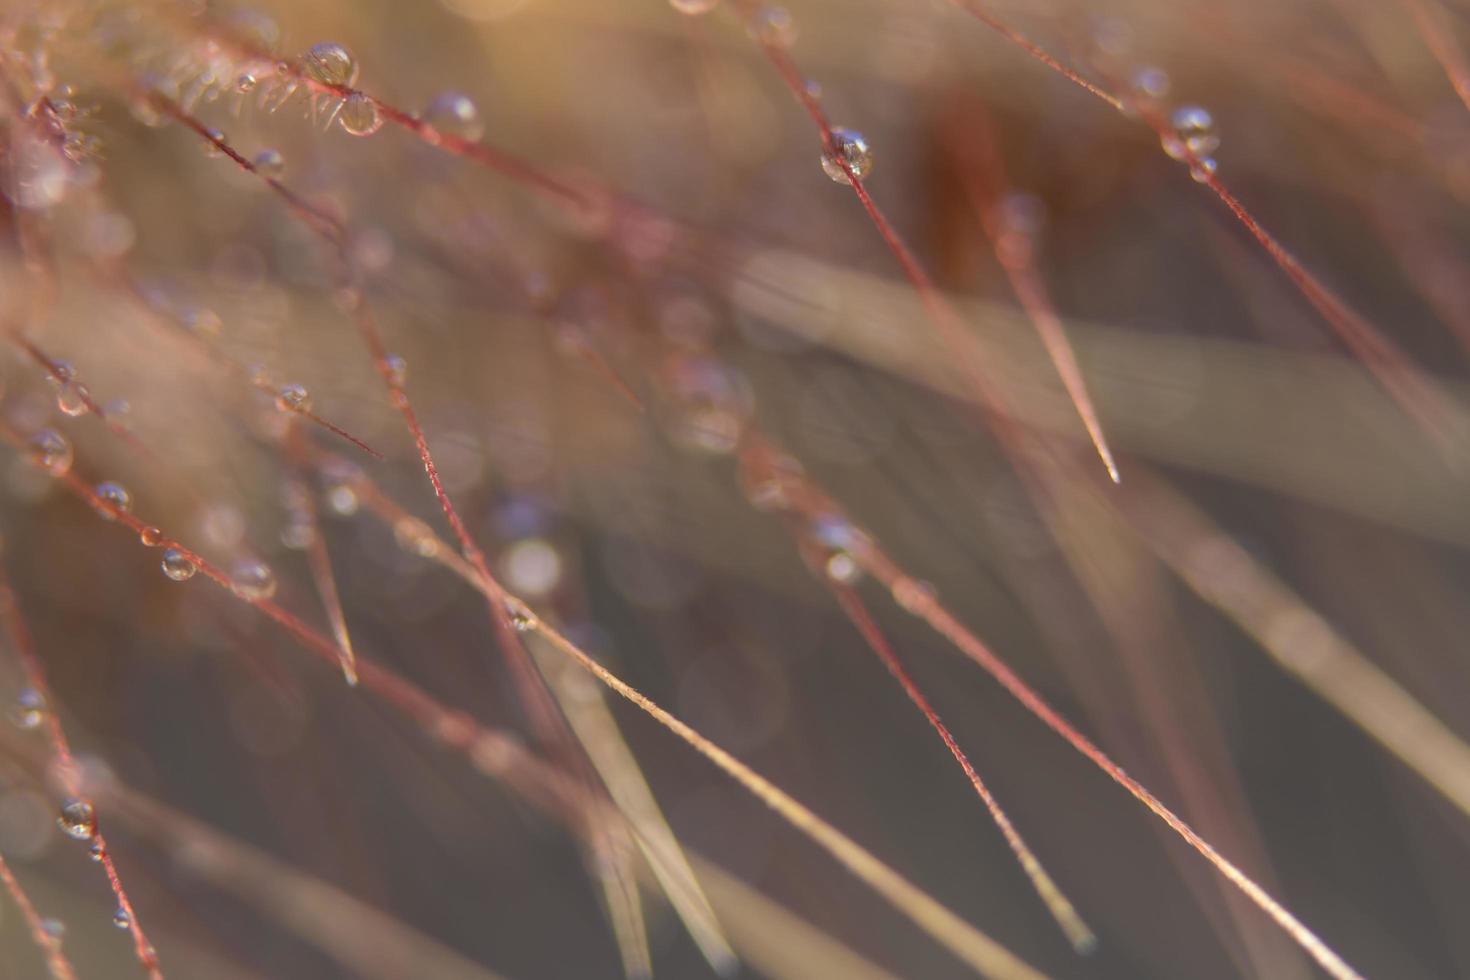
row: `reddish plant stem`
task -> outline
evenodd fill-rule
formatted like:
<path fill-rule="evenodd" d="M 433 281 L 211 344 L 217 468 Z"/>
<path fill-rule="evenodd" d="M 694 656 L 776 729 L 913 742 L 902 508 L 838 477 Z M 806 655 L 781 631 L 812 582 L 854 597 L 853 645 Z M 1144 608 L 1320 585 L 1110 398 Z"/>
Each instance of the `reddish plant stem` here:
<path fill-rule="evenodd" d="M 923 621 L 981 667 L 1031 713 L 1164 822 L 1260 908 L 1336 980 L 1363 980 L 1357 972 L 1272 896 L 1195 832 L 1190 826 L 1131 776 L 1062 716 L 932 596 L 878 549 L 870 548 L 856 555 L 862 567 L 890 590 L 905 609 Z"/>
<path fill-rule="evenodd" d="M 20 613 L 19 605 L 4 570 L 0 566 L 0 617 L 19 659 L 28 684 L 44 698 L 43 720 L 56 760 L 56 770 L 67 795 L 79 799 L 87 798 L 69 742 L 55 707 L 55 702 L 30 633 Z M 94 822 L 90 839 L 97 852 L 120 913 L 125 914 L 136 960 L 152 980 L 164 980 L 156 951 L 144 932 L 140 919 L 127 893 L 99 823 Z M 93 494 L 94 505 L 109 507 Z"/>
<path fill-rule="evenodd" d="M 330 244 L 344 267 L 344 288 L 350 293 L 353 321 L 388 391 L 390 402 L 403 418 L 441 509 L 461 549 L 495 598 L 486 599 L 500 649 L 512 674 L 522 704 L 540 738 L 560 749 L 574 768 L 582 769 L 580 752 L 534 664 L 522 646 L 505 600 L 507 595 L 490 570 L 488 562 L 459 515 L 442 483 L 425 435 L 370 310 L 353 280 L 345 227 L 341 221 L 318 210 L 283 183 L 260 172 L 256 166 L 178 104 L 154 92 L 152 100 L 170 116 L 213 145 L 246 172 L 263 181 L 290 206 L 291 214 Z"/>
<path fill-rule="evenodd" d="M 553 200 L 582 209 L 594 207 L 586 193 L 569 182 L 558 178 L 514 155 L 485 144 L 442 131 L 415 115 L 357 88 L 323 82 L 311 76 L 296 61 L 285 59 L 220 24 L 211 24 L 202 29 L 192 18 L 181 22 L 184 29 L 195 34 L 203 33 L 214 42 L 234 50 L 240 56 L 256 59 L 269 70 L 283 75 L 290 80 L 288 84 L 305 88 L 312 92 L 344 100 L 355 95 L 369 99 L 384 119 L 402 128 L 423 142 L 522 184 Z"/>
<path fill-rule="evenodd" d="M 192 131 L 243 170 L 263 181 L 288 204 L 296 215 L 339 248 L 346 247 L 346 232 L 339 219 L 310 203 L 278 179 L 261 172 L 254 162 L 245 157 L 219 135 L 175 102 L 158 92 L 146 90 L 133 86 L 137 96 L 148 99 L 168 116 Z"/>
<path fill-rule="evenodd" d="M 1450 429 L 1451 406 L 1443 392 L 1416 367 L 1399 347 L 1317 278 L 1267 230 L 1188 145 L 1175 136 L 1167 120 L 1152 106 L 1141 107 L 1140 116 L 1163 140 L 1174 139 L 1195 180 L 1207 187 L 1245 228 L 1309 303 L 1316 309 L 1350 353 L 1357 357 L 1408 415 L 1416 421 L 1447 451 L 1454 445 L 1455 435 Z"/>
<path fill-rule="evenodd" d="M 876 549 L 861 549 L 860 564 L 893 591 L 903 581 L 914 595 L 908 608 L 988 672 L 1027 709 L 1159 817 L 1255 903 L 1337 980 L 1361 980 L 1353 969 L 1273 897 L 1225 857 L 1055 711 L 1045 701 L 945 610 Z M 948 332 L 964 330 L 918 262 L 883 217 L 842 154 L 834 153 L 830 123 L 783 48 L 762 40 L 762 50 L 821 131 L 824 148 L 843 167 L 856 194 L 933 317 Z M 1075 74 L 1062 69 L 1062 73 L 1118 109 L 1123 103 Z M 996 400 L 985 385 L 978 392 L 992 406 Z M 1037 57 L 1045 53 L 1028 42 L 1021 45 Z M 1060 63 L 1046 55 L 1039 60 L 1060 70 Z M 754 4 L 741 2 L 749 17 Z M 1002 30 L 1014 42 L 1020 35 Z M 982 16 L 993 28 L 996 23 Z"/>
<path fill-rule="evenodd" d="M 817 571 L 826 581 L 838 604 L 885 667 L 943 742 L 970 782 L 1043 902 L 1078 953 L 1090 953 L 1096 948 L 1097 937 L 1043 867 L 953 736 L 900 660 L 855 590 Z"/>
<path fill-rule="evenodd" d="M 471 750 L 475 738 L 484 732 L 467 714 L 444 705 L 411 682 L 386 668 L 368 661 L 359 661 L 358 666 L 362 686 L 405 714 L 431 735 L 463 751 Z M 241 601 L 250 605 L 279 625 L 309 652 L 337 670 L 345 653 L 333 641 L 270 599 L 248 597 L 234 591 L 229 577 L 223 570 L 177 539 L 160 532 L 155 549 L 174 549 L 191 562 L 200 574 Z M 98 496 L 91 486 L 74 472 L 69 470 L 63 474 L 51 474 L 69 492 L 140 537 L 145 530 L 157 530 L 129 511 L 120 510 Z M 12 427 L 0 420 L 0 438 L 18 449 L 24 449 L 24 440 Z"/>
<path fill-rule="evenodd" d="M 786 793 L 644 696 L 527 610 L 527 621 L 557 648 L 604 684 L 645 712 L 746 788 L 957 956 L 984 972 L 1007 977 L 1041 977 L 983 933 L 974 929 Z M 361 685 L 419 724 L 430 736 L 467 756 L 476 769 L 508 778 L 519 775 L 526 761 L 518 746 L 501 735 L 483 728 L 463 712 L 449 709 L 409 681 L 368 660 L 360 662 Z M 331 641 L 270 600 L 235 595 L 281 625 L 318 658 L 335 666 L 340 653 Z M 71 492 L 140 535 L 147 524 L 101 499 L 82 479 L 70 471 L 53 475 Z M 159 547 L 174 547 L 195 563 L 198 570 L 218 585 L 229 590 L 229 580 L 220 570 L 173 539 L 162 538 Z M 567 803 L 578 814 L 603 813 L 603 801 L 578 793 Z M 0 438 L 18 447 L 22 441 L 15 430 L 0 420 Z M 481 588 L 491 589 L 491 582 L 481 580 Z"/>
<path fill-rule="evenodd" d="M 305 472 L 309 465 L 309 446 L 300 428 L 293 424 L 286 435 L 287 450 L 295 471 L 293 482 L 299 500 L 295 502 L 309 522 L 310 538 L 306 546 L 307 559 L 316 588 L 326 612 L 333 635 L 343 655 L 339 658 L 343 676 L 350 687 L 358 684 L 357 662 L 338 591 L 329 553 L 320 530 L 319 510 L 315 498 L 306 480 Z"/>
<path fill-rule="evenodd" d="M 84 386 L 78 386 L 75 393 L 78 399 L 88 411 L 102 421 L 112 432 L 132 449 L 153 462 L 158 462 L 158 457 L 139 437 L 100 406 Z M 65 384 L 68 380 L 59 363 L 28 339 L 16 328 L 6 332 L 11 342 L 39 366 L 58 384 Z"/>
<path fill-rule="evenodd" d="M 977 637 L 963 626 L 927 588 L 896 564 L 870 537 L 863 535 L 861 545 L 849 549 L 860 566 L 889 590 L 898 605 L 924 622 L 985 671 L 1030 712 L 1170 827 L 1276 923 L 1336 980 L 1363 980 L 1358 973 L 1272 896 L 1224 856 L 1066 720 Z M 788 475 L 783 508 L 813 523 L 842 512 L 832 497 L 801 474 Z M 778 446 L 754 429 L 748 431 L 742 452 L 765 466 L 785 455 Z"/>
<path fill-rule="evenodd" d="M 985 375 L 984 365 L 974 338 L 917 258 L 878 206 L 844 155 L 836 151 L 831 124 L 819 101 L 808 88 L 805 78 L 785 50 L 778 44 L 763 39 L 758 42 L 767 59 L 791 93 L 818 128 L 824 152 L 839 164 L 860 204 L 915 291 L 930 321 L 938 330 L 942 340 L 957 360 L 959 369 L 985 410 L 991 429 L 1004 444 L 1014 444 L 1019 437 L 1013 413 L 1009 411 Z M 748 21 L 759 9 L 751 0 L 741 0 L 740 8 Z"/>
<path fill-rule="evenodd" d="M 1084 78 L 985 10 L 976 0 L 950 0 L 954 4 L 1037 60 L 1126 116 L 1132 109 L 1163 141 L 1172 140 L 1180 146 L 1181 156 L 1198 182 L 1210 189 L 1252 236 L 1295 287 L 1322 316 L 1352 354 L 1360 358 L 1394 399 L 1446 450 L 1452 447 L 1457 435 L 1449 430 L 1449 403 L 1445 395 L 1409 361 L 1402 351 L 1312 274 L 1256 218 L 1175 133 L 1155 105 L 1130 103 Z"/>
<path fill-rule="evenodd" d="M 998 261 L 1024 311 L 1036 329 L 1091 440 L 1113 483 L 1120 482 L 1119 472 L 1066 331 L 1043 286 L 1032 259 L 1034 233 L 1029 229 L 1004 228 L 996 213 L 1002 195 L 1008 192 L 1008 182 L 1000 155 L 992 137 L 993 128 L 980 100 L 973 100 L 964 107 L 965 124 L 952 127 L 947 131 L 965 165 L 964 184 L 966 194 Z"/>
<path fill-rule="evenodd" d="M 44 922 L 27 893 L 23 889 L 4 858 L 0 855 L 0 880 L 20 910 L 33 942 L 45 957 L 52 980 L 76 980 L 76 973 L 62 949 L 60 939 L 48 933 Z"/>
<path fill-rule="evenodd" d="M 389 356 L 377 326 L 365 304 L 360 302 L 356 304 L 354 321 L 389 391 L 389 400 L 399 412 L 409 431 L 438 503 L 463 553 L 489 590 L 486 604 L 498 638 L 498 645 L 511 672 L 523 705 L 540 737 L 567 754 L 567 759 L 579 768 L 580 754 L 542 678 L 522 645 L 508 606 L 508 595 L 490 570 L 487 560 L 454 506 L 441 480 L 424 432 L 405 390 L 389 363 Z"/>
<path fill-rule="evenodd" d="M 1120 112 L 1126 112 L 1126 102 L 1102 86 L 1087 79 L 1078 72 L 1066 65 L 1046 50 L 992 14 L 980 3 L 975 0 L 950 0 L 954 5 L 965 11 L 1010 43 L 1024 51 L 1032 58 Z"/>

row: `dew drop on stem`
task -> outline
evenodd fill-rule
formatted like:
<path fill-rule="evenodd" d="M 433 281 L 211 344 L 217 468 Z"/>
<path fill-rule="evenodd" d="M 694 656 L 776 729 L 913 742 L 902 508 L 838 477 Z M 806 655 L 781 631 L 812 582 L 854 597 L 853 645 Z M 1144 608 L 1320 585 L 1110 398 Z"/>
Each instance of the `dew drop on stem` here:
<path fill-rule="evenodd" d="M 257 560 L 250 559 L 236 563 L 232 570 L 230 579 L 231 589 L 240 597 L 251 601 L 269 599 L 274 595 L 277 585 L 274 573 L 269 566 Z"/>
<path fill-rule="evenodd" d="M 483 134 L 483 125 L 476 105 L 471 98 L 463 93 L 450 91 L 435 96 L 428 104 L 423 113 L 423 121 L 438 131 L 476 142 Z"/>
<path fill-rule="evenodd" d="M 376 102 L 370 97 L 361 93 L 354 93 L 345 99 L 338 114 L 338 122 L 342 129 L 350 135 L 362 137 L 374 134 L 382 127 L 383 121 Z"/>
<path fill-rule="evenodd" d="M 320 42 L 309 49 L 302 59 L 302 69 L 309 78 L 321 83 L 338 86 L 351 86 L 356 82 L 359 70 L 356 60 L 344 46 L 335 42 Z"/>
<path fill-rule="evenodd" d="M 165 551 L 161 560 L 161 567 L 166 577 L 175 582 L 185 581 L 193 577 L 197 570 L 193 561 L 183 552 L 177 549 L 171 548 Z"/>
<path fill-rule="evenodd" d="M 36 433 L 29 441 L 28 449 L 33 461 L 53 476 L 63 476 L 69 471 L 74 458 L 72 446 L 66 438 L 54 430 L 47 429 Z"/>
<path fill-rule="evenodd" d="M 862 134 L 850 129 L 838 127 L 831 130 L 832 151 L 823 153 L 821 162 L 823 170 L 832 181 L 843 184 L 851 184 L 848 169 L 860 181 L 866 179 L 871 171 L 873 162 L 871 149 Z M 848 166 L 845 170 L 841 161 L 845 161 Z"/>
<path fill-rule="evenodd" d="M 33 730 L 39 727 L 44 720 L 47 708 L 45 697 L 41 692 L 33 688 L 26 688 L 18 694 L 13 710 L 12 718 L 17 727 L 23 730 Z"/>
<path fill-rule="evenodd" d="M 95 810 L 90 802 L 79 798 L 71 798 L 63 803 L 58 816 L 58 823 L 64 833 L 77 840 L 91 840 L 96 834 L 96 821 Z"/>

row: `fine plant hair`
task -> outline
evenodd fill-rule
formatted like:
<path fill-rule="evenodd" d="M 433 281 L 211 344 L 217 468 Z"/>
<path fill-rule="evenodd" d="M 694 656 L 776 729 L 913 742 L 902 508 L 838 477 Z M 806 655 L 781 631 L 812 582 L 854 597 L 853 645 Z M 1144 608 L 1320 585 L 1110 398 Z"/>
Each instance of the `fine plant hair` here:
<path fill-rule="evenodd" d="M 8 973 L 41 977 L 644 977 L 1457 976 L 1470 964 L 1451 922 L 1464 897 L 1470 788 L 1463 663 L 1470 423 L 1464 405 L 1470 80 L 1464 11 L 1442 0 L 1302 0 L 1284 5 L 908 3 L 778 6 L 751 0 L 447 0 L 424 5 L 249 5 L 186 0 L 19 2 L 0 12 L 0 324 L 9 354 L 0 391 L 0 689 L 13 724 L 0 737 L 0 865 Z"/>

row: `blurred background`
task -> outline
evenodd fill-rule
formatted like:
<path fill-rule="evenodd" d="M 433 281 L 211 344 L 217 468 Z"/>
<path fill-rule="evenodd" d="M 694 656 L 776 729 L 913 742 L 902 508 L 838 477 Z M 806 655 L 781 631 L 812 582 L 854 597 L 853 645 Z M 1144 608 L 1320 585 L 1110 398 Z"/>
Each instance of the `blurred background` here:
<path fill-rule="evenodd" d="M 860 568 L 872 541 L 1109 754 L 1369 978 L 1470 977 L 1469 732 L 1470 452 L 1464 386 L 1470 341 L 1470 113 L 1452 81 L 1470 14 L 1458 0 L 975 4 L 1127 101 L 1118 113 L 950 2 L 794 0 L 784 12 L 721 0 L 359 0 L 302 4 L 12 2 L 1 9 L 6 230 L 0 251 L 4 453 L 0 460 L 2 562 L 51 689 L 40 709 L 10 629 L 0 679 L 18 723 L 0 737 L 0 850 L 80 977 L 143 977 L 104 874 L 55 823 L 67 786 L 37 713 L 62 722 L 128 894 L 169 978 L 602 978 L 607 976 L 945 979 L 974 973 L 761 803 L 636 709 L 599 689 L 533 632 L 521 634 L 602 781 L 640 771 L 708 897 L 713 932 L 696 941 L 645 863 L 539 795 L 537 781 L 591 778 L 543 740 L 481 596 L 453 569 L 455 542 L 358 327 L 366 309 L 395 355 L 447 492 L 505 587 L 614 671 L 1050 977 L 1287 978 L 1319 976 L 1304 953 L 1203 860 Z M 71 475 L 125 486 L 133 514 L 225 570 L 262 562 L 281 606 L 495 734 L 467 758 L 441 724 L 375 696 L 207 575 L 171 582 L 155 550 L 34 464 L 44 430 L 65 438 Z M 1436 421 L 1414 417 L 1293 281 L 1149 123 L 1195 107 L 1196 156 L 1311 273 L 1403 354 L 1386 372 L 1440 392 Z M 833 599 L 852 588 L 1099 943 L 1091 956 L 1072 951 L 954 760 Z M 865 188 L 960 314 L 962 338 L 941 331 L 850 188 L 822 172 L 823 138 L 767 56 L 787 52 L 833 124 L 860 132 L 872 154 Z M 379 110 L 301 81 L 345 83 L 578 191 L 569 198 L 420 138 Z M 1061 320 L 1123 482 L 1110 483 L 1034 323 L 1036 297 Z M 835 503 L 826 524 L 769 496 L 753 444 L 781 446 Z M 0 906 L 0 975 L 45 978 L 49 967 L 14 902 Z M 341 224 L 324 237 L 262 175 Z M 262 172 L 249 175 L 180 120 L 195 119 Z M 350 74 L 322 74 L 325 42 L 350 52 Z M 383 454 L 377 459 L 296 411 L 307 408 Z"/>

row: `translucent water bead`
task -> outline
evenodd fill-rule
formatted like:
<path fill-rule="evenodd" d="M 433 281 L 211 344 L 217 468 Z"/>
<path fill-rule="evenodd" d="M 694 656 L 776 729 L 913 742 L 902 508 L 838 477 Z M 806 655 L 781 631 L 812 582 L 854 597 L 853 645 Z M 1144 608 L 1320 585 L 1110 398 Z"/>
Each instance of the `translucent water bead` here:
<path fill-rule="evenodd" d="M 1190 154 L 1201 160 L 1209 159 L 1221 143 L 1212 115 L 1203 107 L 1191 105 L 1179 108 L 1171 116 L 1169 121 L 1172 132 L 1163 138 L 1162 147 L 1169 156 L 1178 160 L 1185 160 Z"/>
<path fill-rule="evenodd" d="M 356 82 L 359 69 L 354 57 L 344 46 L 334 42 L 321 42 L 311 47 L 302 59 L 302 67 L 306 75 L 314 80 L 325 84 L 341 86 L 351 86 Z"/>
<path fill-rule="evenodd" d="M 848 173 L 840 161 L 845 161 L 854 176 L 860 181 L 865 179 L 871 171 L 873 162 L 872 153 L 864 137 L 856 131 L 844 128 L 833 128 L 831 132 L 833 152 L 824 152 L 821 162 L 823 170 L 832 181 L 843 184 L 851 184 Z"/>
<path fill-rule="evenodd" d="M 309 390 L 299 384 L 289 384 L 279 390 L 276 401 L 278 409 L 284 412 L 305 412 L 310 411 L 312 402 Z"/>
<path fill-rule="evenodd" d="M 475 103 L 465 94 L 451 91 L 442 93 L 432 99 L 424 110 L 423 120 L 438 131 L 473 141 L 479 140 L 483 133 L 483 125 Z"/>
<path fill-rule="evenodd" d="M 36 433 L 28 441 L 28 449 L 32 459 L 40 466 L 53 476 L 64 476 L 70 469 L 74 456 L 72 446 L 66 438 L 54 430 L 47 429 Z"/>
<path fill-rule="evenodd" d="M 77 798 L 72 798 L 63 803 L 58 816 L 58 823 L 64 833 L 77 840 L 89 840 L 96 835 L 96 818 L 94 808 L 90 802 Z"/>
<path fill-rule="evenodd" d="M 11 716 L 16 726 L 24 730 L 34 730 L 44 721 L 47 706 L 44 694 L 33 688 L 26 688 L 19 693 Z"/>
<path fill-rule="evenodd" d="M 382 127 L 383 123 L 377 104 L 368 96 L 361 93 L 354 93 L 345 100 L 339 112 L 338 121 L 343 130 L 352 136 L 370 136 Z"/>
<path fill-rule="evenodd" d="M 57 396 L 58 409 L 66 415 L 74 417 L 86 414 L 89 410 L 90 395 L 86 386 L 76 380 L 67 380 L 59 386 Z"/>
<path fill-rule="evenodd" d="M 125 514 L 131 511 L 131 500 L 130 493 L 120 484 L 113 481 L 107 481 L 97 485 L 95 489 L 96 496 L 102 505 L 98 507 L 99 512 L 105 519 L 112 520 L 118 514 Z"/>
<path fill-rule="evenodd" d="M 161 566 L 164 573 L 170 580 L 178 582 L 185 581 L 193 577 L 197 570 L 195 565 L 191 559 L 178 549 L 171 548 L 165 550 L 161 562 Z"/>
<path fill-rule="evenodd" d="M 246 560 L 238 563 L 232 569 L 230 584 L 236 595 L 248 600 L 265 600 L 274 595 L 277 585 L 273 571 L 265 563 L 254 560 Z"/>
<path fill-rule="evenodd" d="M 270 177 L 280 177 L 285 171 L 285 161 L 283 155 L 277 150 L 268 148 L 257 153 L 252 162 L 257 172 L 263 176 Z"/>

